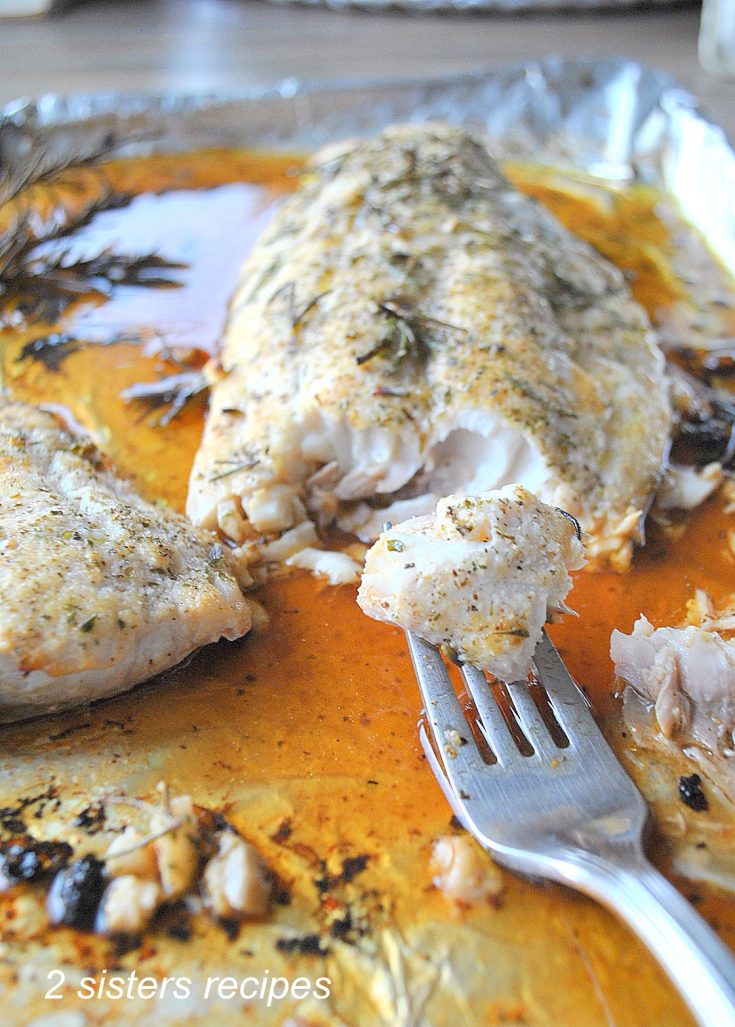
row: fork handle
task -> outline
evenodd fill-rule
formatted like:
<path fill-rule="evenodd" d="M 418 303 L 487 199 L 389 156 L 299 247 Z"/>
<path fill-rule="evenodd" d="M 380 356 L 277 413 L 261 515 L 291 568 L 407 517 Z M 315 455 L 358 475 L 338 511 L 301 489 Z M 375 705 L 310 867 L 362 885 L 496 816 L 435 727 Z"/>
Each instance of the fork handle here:
<path fill-rule="evenodd" d="M 629 852 L 626 859 L 617 856 L 610 860 L 579 850 L 566 854 L 559 869 L 559 879 L 596 899 L 626 922 L 651 951 L 685 1000 L 700 1027 L 735 1027 L 735 957 L 714 931 L 683 896 L 638 852 Z"/>

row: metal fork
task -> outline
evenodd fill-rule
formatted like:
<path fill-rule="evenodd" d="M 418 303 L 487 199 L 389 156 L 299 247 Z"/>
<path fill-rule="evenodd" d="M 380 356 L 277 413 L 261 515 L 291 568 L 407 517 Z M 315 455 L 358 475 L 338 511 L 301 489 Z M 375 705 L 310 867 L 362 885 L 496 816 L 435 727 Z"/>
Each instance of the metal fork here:
<path fill-rule="evenodd" d="M 407 631 L 408 644 L 427 714 L 420 731 L 422 745 L 447 799 L 460 823 L 504 866 L 527 877 L 554 880 L 593 897 L 625 921 L 654 954 L 702 1027 L 730 1027 L 735 1024 L 735 958 L 706 922 L 644 856 L 643 839 L 648 823 L 648 806 L 599 731 L 588 706 L 545 632 L 533 659 L 538 683 L 544 690 L 557 725 L 550 724 L 562 744 L 551 735 L 548 712 L 543 717 L 525 681 L 491 687 L 483 673 L 466 665 L 460 671 L 478 714 L 477 725 L 489 748 L 485 753 L 474 736 L 438 649 Z M 505 689 L 505 703 L 499 703 L 493 693 Z M 528 742 L 524 756 L 516 740 Z"/>

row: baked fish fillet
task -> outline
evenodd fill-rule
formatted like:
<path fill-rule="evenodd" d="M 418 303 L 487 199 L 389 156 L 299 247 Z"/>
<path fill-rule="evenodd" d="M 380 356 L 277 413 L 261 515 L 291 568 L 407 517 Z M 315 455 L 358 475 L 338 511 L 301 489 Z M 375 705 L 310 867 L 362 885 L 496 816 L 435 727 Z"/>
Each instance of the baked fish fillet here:
<path fill-rule="evenodd" d="M 732 754 L 735 723 L 735 645 L 723 639 L 718 633 L 695 626 L 654 628 L 642 614 L 636 622 L 630 635 L 614 629 L 611 638 L 611 655 L 618 676 L 627 682 L 645 699 L 653 703 L 657 721 L 664 737 L 674 738 L 683 745 L 699 743 L 715 755 Z"/>
<path fill-rule="evenodd" d="M 573 583 L 568 572 L 584 565 L 584 547 L 577 534 L 579 526 L 562 511 L 542 503 L 519 485 L 472 497 L 449 496 L 440 501 L 434 514 L 415 517 L 385 530 L 367 554 L 357 601 L 367 616 L 408 629 L 459 658 L 508 682 L 526 677 L 545 622 L 567 610 L 564 601 Z"/>
<path fill-rule="evenodd" d="M 118 693 L 180 662 L 196 648 L 221 638 L 236 639 L 250 628 L 249 606 L 226 564 L 221 546 L 179 515 L 146 502 L 104 466 L 94 446 L 67 433 L 51 415 L 35 407 L 0 397 L 0 721 L 18 719 Z"/>
<path fill-rule="evenodd" d="M 377 537 L 382 523 L 432 511 L 441 495 L 478 493 L 517 481 L 549 503 L 572 512 L 591 536 L 588 555 L 625 567 L 664 460 L 672 421 L 665 368 L 642 309 L 631 297 L 621 273 L 506 181 L 482 139 L 444 123 L 388 127 L 379 137 L 319 154 L 295 195 L 285 202 L 245 263 L 232 309 L 203 439 L 191 476 L 188 511 L 195 523 L 222 531 L 254 565 L 266 565 L 315 542 L 314 528 L 334 523 L 368 541 Z"/>

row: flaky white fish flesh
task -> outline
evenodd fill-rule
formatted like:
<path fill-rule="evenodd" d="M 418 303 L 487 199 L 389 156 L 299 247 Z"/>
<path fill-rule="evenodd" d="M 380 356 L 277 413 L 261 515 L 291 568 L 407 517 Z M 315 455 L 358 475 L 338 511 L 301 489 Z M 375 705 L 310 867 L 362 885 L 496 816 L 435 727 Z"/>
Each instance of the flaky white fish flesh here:
<path fill-rule="evenodd" d="M 440 500 L 434 514 L 412 518 L 385 531 L 368 552 L 357 601 L 367 615 L 414 632 L 460 659 L 509 682 L 526 677 L 545 622 L 566 609 L 564 602 L 572 583 L 569 572 L 584 565 L 584 549 L 573 520 L 557 509 L 542 503 L 524 488 L 516 485 L 474 497 L 450 496 Z"/>
<path fill-rule="evenodd" d="M 694 626 L 654 628 L 642 615 L 636 622 L 630 635 L 616 630 L 611 635 L 611 655 L 618 675 L 627 682 L 644 698 L 654 704 L 655 714 L 663 735 L 685 744 L 693 742 L 703 745 L 714 753 L 732 751 L 735 722 L 735 645 L 726 641 L 717 633 Z"/>
<path fill-rule="evenodd" d="M 179 663 L 195 649 L 224 637 L 235 640 L 250 628 L 249 607 L 215 538 L 193 527 L 183 516 L 140 499 L 133 489 L 109 470 L 91 442 L 70 435 L 48 412 L 0 396 L 0 721 L 19 719 L 119 693 Z"/>

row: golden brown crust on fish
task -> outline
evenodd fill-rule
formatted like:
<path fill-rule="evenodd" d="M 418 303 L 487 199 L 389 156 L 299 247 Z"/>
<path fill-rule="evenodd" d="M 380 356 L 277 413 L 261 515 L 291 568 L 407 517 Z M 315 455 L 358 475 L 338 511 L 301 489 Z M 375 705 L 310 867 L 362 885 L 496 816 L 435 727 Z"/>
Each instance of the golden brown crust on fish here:
<path fill-rule="evenodd" d="M 232 312 L 204 437 L 192 474 L 188 510 L 195 522 L 220 529 L 256 562 L 268 562 L 260 544 L 309 522 L 336 522 L 366 539 L 375 538 L 385 514 L 393 521 L 432 510 L 441 494 L 488 490 L 515 480 L 577 516 L 593 538 L 592 555 L 626 564 L 635 532 L 657 483 L 672 422 L 663 360 L 652 339 L 644 312 L 631 298 L 621 273 L 505 180 L 482 139 L 446 124 L 389 127 L 378 137 L 317 158 L 295 196 L 285 203 L 246 262 Z"/>
<path fill-rule="evenodd" d="M 66 432 L 51 415 L 33 406 L 0 398 L 0 720 L 14 719 L 120 692 L 174 665 L 198 647 L 223 637 L 235 639 L 250 627 L 249 607 L 227 565 L 221 546 L 173 511 L 147 503 L 108 469 L 93 445 Z"/>

